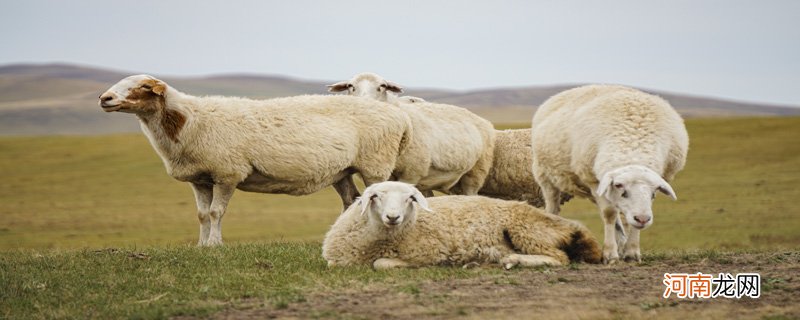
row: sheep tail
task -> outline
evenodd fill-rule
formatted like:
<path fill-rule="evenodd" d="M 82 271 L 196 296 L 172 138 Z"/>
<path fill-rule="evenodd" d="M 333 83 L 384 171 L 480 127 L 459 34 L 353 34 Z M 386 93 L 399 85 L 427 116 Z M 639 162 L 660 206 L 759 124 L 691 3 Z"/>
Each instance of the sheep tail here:
<path fill-rule="evenodd" d="M 581 226 L 573 231 L 567 244 L 563 249 L 571 262 L 601 263 L 602 259 L 602 248 L 586 228 Z"/>

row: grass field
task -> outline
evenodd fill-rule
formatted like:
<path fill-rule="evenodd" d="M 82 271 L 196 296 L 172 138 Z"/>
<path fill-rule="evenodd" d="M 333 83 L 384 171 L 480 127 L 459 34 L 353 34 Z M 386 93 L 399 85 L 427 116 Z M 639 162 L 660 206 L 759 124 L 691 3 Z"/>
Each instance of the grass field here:
<path fill-rule="evenodd" d="M 479 309 L 457 303 L 459 296 L 431 296 L 431 283 L 448 283 L 454 287 L 490 283 L 534 290 L 546 289 L 533 280 L 557 274 L 570 275 L 574 268 L 505 272 L 491 268 L 472 270 L 433 268 L 386 273 L 365 269 L 327 270 L 319 255 L 319 240 L 340 211 L 340 201 L 331 188 L 306 198 L 236 192 L 223 223 L 226 248 L 194 249 L 198 230 L 192 193 L 188 185 L 172 180 L 142 134 L 82 137 L 0 137 L 0 217 L 0 318 L 73 318 L 203 316 L 224 308 L 228 315 L 259 318 L 267 316 L 340 317 L 342 307 L 331 292 L 350 287 L 344 297 L 357 298 L 364 292 L 424 300 L 435 305 L 407 315 L 482 316 L 503 314 L 503 309 Z M 800 244 L 800 172 L 800 118 L 736 118 L 687 120 L 691 141 L 688 165 L 673 184 L 679 199 L 676 203 L 659 196 L 654 207 L 655 224 L 642 234 L 643 250 L 651 275 L 666 272 L 694 272 L 733 267 L 730 271 L 779 270 L 790 275 L 772 274 L 774 292 L 796 292 L 799 271 L 796 251 Z M 624 306 L 647 304 L 643 307 L 604 310 L 608 318 L 633 317 L 663 310 L 681 311 L 671 315 L 682 318 L 692 307 L 660 308 L 657 300 L 631 296 Z M 596 234 L 602 234 L 598 213 L 590 202 L 576 198 L 565 206 L 562 215 L 582 221 Z M 777 301 L 756 315 L 799 315 L 797 308 L 783 309 Z M 312 305 L 311 300 L 330 307 L 301 313 L 290 313 L 297 308 Z M 660 279 L 646 279 L 653 286 L 630 292 L 645 294 L 660 286 Z M 609 279 L 616 269 L 585 267 Z M 722 308 L 716 316 L 737 315 L 736 309 L 725 309 L 726 304 L 713 304 Z M 688 270 L 668 270 L 681 262 L 692 264 Z M 383 317 L 379 314 L 356 313 L 344 317 Z M 785 303 L 798 305 L 795 295 L 787 295 Z M 786 265 L 780 259 L 785 252 L 792 264 Z M 253 314 L 229 313 L 253 309 Z M 579 304 L 595 299 L 568 301 Z M 733 254 L 744 250 L 758 253 Z M 764 256 L 770 263 L 759 265 Z"/>
<path fill-rule="evenodd" d="M 198 231 L 193 196 L 190 187 L 167 176 L 160 160 L 142 134 L 78 137 L 0 137 L 0 171 L 4 180 L 0 187 L 0 249 L 29 248 L 70 248 L 120 246 L 141 246 L 195 243 Z M 736 118 L 732 119 L 691 119 L 687 121 L 691 142 L 688 164 L 673 184 L 680 200 L 672 202 L 665 197 L 658 197 L 654 207 L 655 224 L 643 234 L 642 243 L 645 249 L 698 249 L 797 248 L 800 244 L 800 206 L 795 203 L 800 193 L 800 118 Z M 228 243 L 273 240 L 319 240 L 341 210 L 339 199 L 331 187 L 314 195 L 302 197 L 236 192 L 224 220 L 223 235 Z M 563 215 L 584 222 L 597 234 L 601 234 L 599 214 L 589 201 L 576 198 L 565 206 Z"/>

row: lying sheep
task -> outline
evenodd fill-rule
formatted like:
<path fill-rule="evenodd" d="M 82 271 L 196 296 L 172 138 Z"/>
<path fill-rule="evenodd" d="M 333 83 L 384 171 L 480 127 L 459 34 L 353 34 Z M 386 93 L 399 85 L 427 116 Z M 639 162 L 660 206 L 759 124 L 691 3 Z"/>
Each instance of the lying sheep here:
<path fill-rule="evenodd" d="M 423 100 L 412 103 L 399 103 L 397 99 L 414 100 L 414 97 L 393 98 L 395 93 L 403 92 L 399 86 L 373 73 L 362 73 L 345 82 L 341 82 L 329 86 L 329 91 L 336 92 L 347 90 L 349 95 L 366 97 L 381 101 L 390 101 L 403 106 L 402 110 L 407 112 L 415 129 L 409 148 L 418 152 L 409 152 L 398 160 L 399 171 L 411 168 L 423 168 L 428 169 L 416 184 L 419 189 L 425 191 L 427 195 L 432 196 L 431 190 L 469 195 L 475 195 L 483 184 L 491 166 L 494 152 L 494 126 L 488 121 L 463 108 L 449 105 L 429 103 Z"/>
<path fill-rule="evenodd" d="M 438 265 L 465 265 L 477 263 L 500 263 L 507 269 L 517 266 L 563 265 L 575 260 L 599 264 L 601 257 L 600 246 L 592 237 L 587 229 L 578 223 L 544 212 L 521 202 L 506 201 L 478 196 L 444 196 L 427 199 L 413 186 L 405 183 L 388 181 L 369 186 L 361 198 L 341 215 L 327 233 L 323 243 L 323 257 L 330 266 L 372 265 L 376 269 Z"/>
<path fill-rule="evenodd" d="M 684 166 L 688 149 L 688 136 L 682 118 L 667 102 L 658 97 L 628 87 L 607 85 L 591 85 L 568 90 L 551 97 L 538 110 L 532 120 L 533 173 L 544 194 L 547 213 L 559 214 L 559 195 L 564 192 L 591 199 L 597 204 L 605 224 L 603 257 L 605 263 L 614 263 L 623 255 L 624 259 L 640 261 L 639 232 L 653 223 L 652 204 L 657 190 L 676 200 L 676 195 L 669 183 Z M 619 225 L 620 213 L 624 215 L 626 223 L 631 227 L 627 239 Z"/>
<path fill-rule="evenodd" d="M 253 192 L 308 195 L 332 184 L 339 193 L 346 208 L 355 200 L 357 192 L 351 178 L 352 173 L 359 173 L 368 185 L 396 176 L 402 181 L 413 180 L 394 170 L 398 154 L 405 152 L 412 128 L 406 114 L 394 105 L 349 96 L 303 96 L 265 100 L 256 100 L 228 97 L 197 97 L 185 94 L 148 75 L 138 75 L 123 79 L 100 96 L 100 104 L 105 112 L 117 111 L 135 114 L 139 119 L 143 131 L 163 161 L 169 175 L 178 180 L 191 183 L 196 199 L 200 224 L 199 245 L 216 245 L 222 243 L 220 223 L 230 199 L 236 189 Z"/>

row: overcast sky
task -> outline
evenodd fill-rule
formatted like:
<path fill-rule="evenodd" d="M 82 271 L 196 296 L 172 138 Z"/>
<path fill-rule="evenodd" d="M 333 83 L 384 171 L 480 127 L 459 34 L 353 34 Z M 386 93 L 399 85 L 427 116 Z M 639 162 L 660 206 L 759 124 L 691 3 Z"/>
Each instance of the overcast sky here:
<path fill-rule="evenodd" d="M 405 86 L 457 89 L 595 82 L 618 83 L 662 90 L 745 100 L 800 105 L 800 1 L 712 1 L 698 0 L 676 1 L 376 1 L 317 1 L 295 0 L 269 1 L 33 1 L 0 2 L 0 64 L 27 62 L 66 62 L 162 75 L 203 75 L 219 73 L 279 74 L 303 79 L 326 80 L 346 79 L 358 72 L 372 71 Z"/>

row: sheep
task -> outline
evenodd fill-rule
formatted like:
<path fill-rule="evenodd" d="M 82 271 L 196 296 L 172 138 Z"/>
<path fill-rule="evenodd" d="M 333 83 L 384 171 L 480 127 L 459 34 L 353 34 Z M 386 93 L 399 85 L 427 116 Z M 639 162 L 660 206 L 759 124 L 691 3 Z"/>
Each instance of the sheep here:
<path fill-rule="evenodd" d="M 500 199 L 525 201 L 536 207 L 544 207 L 544 200 L 531 172 L 530 130 L 524 129 L 516 130 L 495 130 L 495 139 L 492 164 L 483 184 L 478 191 L 478 194 Z M 374 73 L 361 73 L 346 81 L 339 82 L 328 86 L 330 92 L 339 92 L 347 90 L 350 95 L 369 97 L 380 101 L 384 101 L 398 105 L 427 102 L 423 99 L 411 96 L 396 97 L 395 93 L 403 93 L 401 86 Z M 447 192 L 453 194 L 470 194 L 460 189 L 458 184 Z M 560 200 L 562 204 L 569 200 L 572 196 L 564 192 Z"/>
<path fill-rule="evenodd" d="M 689 141 L 682 118 L 664 99 L 628 87 L 612 85 L 589 85 L 564 91 L 550 98 L 541 105 L 532 119 L 532 169 L 535 179 L 542 189 L 548 213 L 559 214 L 558 198 L 562 191 L 595 201 L 604 222 L 604 239 L 603 260 L 608 264 L 617 262 L 621 254 L 626 261 L 640 261 L 639 232 L 653 224 L 652 204 L 657 190 L 677 201 L 677 196 L 669 183 L 685 165 Z M 620 212 L 624 217 L 624 222 L 630 227 L 626 236 L 620 220 Z"/>
<path fill-rule="evenodd" d="M 525 201 L 534 207 L 543 208 L 545 204 L 540 189 L 533 176 L 532 170 L 531 133 L 531 129 L 515 129 L 511 130 L 496 130 L 495 148 L 492 166 L 485 182 L 477 194 L 500 199 Z M 571 194 L 563 193 L 560 200 L 561 205 L 571 199 Z"/>
<path fill-rule="evenodd" d="M 428 196 L 433 196 L 431 190 L 468 195 L 475 195 L 483 184 L 491 166 L 494 153 L 494 128 L 490 122 L 463 108 L 451 105 L 431 103 L 411 97 L 396 98 L 393 94 L 403 92 L 400 86 L 373 73 L 362 73 L 355 76 L 350 80 L 329 85 L 329 91 L 336 92 L 347 90 L 349 95 L 366 97 L 385 102 L 392 102 L 396 105 L 402 105 L 402 110 L 406 111 L 411 119 L 415 134 L 410 142 L 414 150 L 419 150 L 423 157 L 416 153 L 410 153 L 398 160 L 398 167 L 421 167 L 429 169 L 416 185 Z M 411 103 L 401 103 L 401 101 L 415 101 Z"/>
<path fill-rule="evenodd" d="M 404 152 L 413 129 L 407 115 L 396 106 L 357 97 L 312 95 L 264 100 L 214 96 L 198 97 L 185 94 L 149 75 L 136 75 L 125 78 L 100 95 L 100 105 L 104 111 L 133 113 L 138 117 L 142 130 L 163 162 L 169 175 L 177 180 L 190 183 L 195 195 L 200 223 L 199 246 L 222 245 L 221 220 L 235 189 L 252 192 L 306 195 L 331 185 L 339 192 L 346 209 L 359 195 L 350 175 L 358 172 L 368 185 L 395 177 L 403 181 L 409 179 L 394 170 L 398 155 Z"/>
<path fill-rule="evenodd" d="M 365 72 L 356 75 L 349 80 L 335 83 L 327 86 L 329 92 L 335 93 L 344 91 L 348 91 L 348 95 L 366 97 L 394 104 L 400 104 L 426 102 L 422 98 L 411 96 L 397 96 L 397 94 L 403 92 L 403 88 L 399 85 L 393 82 L 386 80 L 382 77 L 374 73 Z"/>
<path fill-rule="evenodd" d="M 468 266 L 482 263 L 501 264 L 506 270 L 516 266 L 529 267 L 544 265 L 563 265 L 572 262 L 600 263 L 601 259 L 601 248 L 586 227 L 576 222 L 546 213 L 523 202 L 499 200 L 480 196 L 444 196 L 426 199 L 419 190 L 407 183 L 388 181 L 372 185 L 364 190 L 363 196 L 341 214 L 324 237 L 322 254 L 329 267 L 364 265 L 371 265 L 376 269 L 431 266 Z"/>

